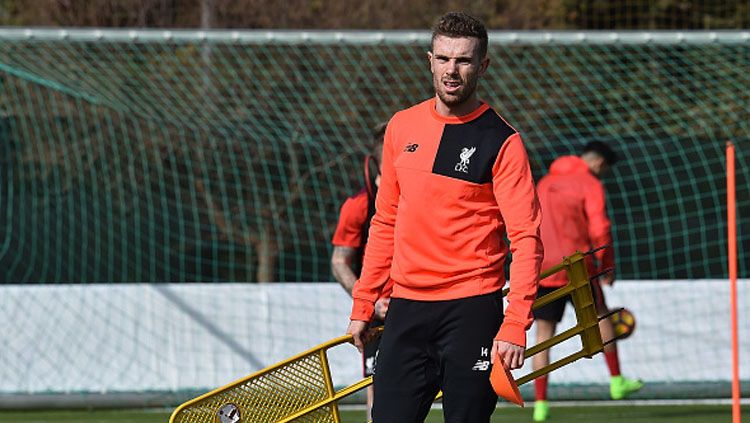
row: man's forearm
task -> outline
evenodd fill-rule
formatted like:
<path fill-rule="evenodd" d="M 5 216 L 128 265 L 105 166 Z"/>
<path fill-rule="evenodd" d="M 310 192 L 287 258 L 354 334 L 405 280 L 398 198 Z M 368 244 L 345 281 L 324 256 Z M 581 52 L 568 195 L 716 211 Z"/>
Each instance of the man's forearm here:
<path fill-rule="evenodd" d="M 356 251 L 352 247 L 335 246 L 331 260 L 332 272 L 335 278 L 349 294 L 351 297 L 353 288 L 357 278 L 352 269 L 353 264 Z"/>
<path fill-rule="evenodd" d="M 351 296 L 353 288 L 357 278 L 348 265 L 339 263 L 334 263 L 332 266 L 332 271 L 335 278 L 340 284 L 347 292 Z"/>

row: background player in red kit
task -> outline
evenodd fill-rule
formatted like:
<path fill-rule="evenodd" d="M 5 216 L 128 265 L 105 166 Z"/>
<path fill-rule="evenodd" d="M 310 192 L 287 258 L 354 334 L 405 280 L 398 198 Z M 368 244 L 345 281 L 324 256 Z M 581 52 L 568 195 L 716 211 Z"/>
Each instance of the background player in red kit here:
<path fill-rule="evenodd" d="M 548 174 L 539 181 L 537 188 L 543 214 L 541 234 L 544 245 L 543 269 L 554 266 L 564 257 L 577 251 L 585 251 L 604 245 L 610 246 L 597 252 L 594 257 L 587 256 L 588 275 L 596 275 L 608 269 L 612 270 L 591 283 L 597 312 L 601 316 L 609 312 L 600 284 L 611 285 L 614 281 L 614 251 L 612 247 L 611 223 L 607 215 L 604 187 L 598 178 L 614 165 L 617 159 L 616 153 L 606 144 L 600 141 L 592 141 L 585 146 L 580 156 L 562 156 L 552 163 Z M 621 399 L 640 389 L 643 384 L 637 380 L 627 379 L 621 376 L 616 342 L 604 346 L 604 355 L 611 375 L 610 394 L 613 399 Z M 538 343 L 548 340 L 554 335 L 557 323 L 561 321 L 568 298 L 564 298 L 534 311 Z M 536 400 L 533 417 L 533 421 L 545 421 L 550 413 L 547 398 L 548 375 L 535 379 Z M 540 281 L 538 296 L 542 296 L 566 284 L 568 278 L 560 272 Z M 533 356 L 533 369 L 537 370 L 549 364 L 549 348 Z M 613 339 L 615 335 L 610 319 L 602 319 L 599 324 L 603 340 Z"/>
<path fill-rule="evenodd" d="M 438 390 L 442 389 L 445 423 L 488 423 L 498 399 L 489 382 L 491 363 L 515 369 L 523 365 L 527 330 L 532 323 L 531 306 L 535 297 L 543 251 L 539 234 L 540 210 L 526 152 L 520 134 L 475 94 L 478 81 L 489 65 L 486 28 L 479 20 L 462 13 L 449 13 L 441 17 L 433 28 L 432 45 L 428 56 L 436 96 L 392 116 L 385 133 L 381 182 L 376 200 L 376 212 L 372 220 L 362 273 L 353 290 L 353 307 L 348 331 L 361 349 L 376 301 L 391 278 L 393 290 L 379 351 L 372 415 L 374 423 L 398 423 L 423 422 Z M 501 291 L 506 281 L 503 267 L 508 251 L 503 235 L 507 234 L 513 256 L 507 309 L 504 313 Z"/>

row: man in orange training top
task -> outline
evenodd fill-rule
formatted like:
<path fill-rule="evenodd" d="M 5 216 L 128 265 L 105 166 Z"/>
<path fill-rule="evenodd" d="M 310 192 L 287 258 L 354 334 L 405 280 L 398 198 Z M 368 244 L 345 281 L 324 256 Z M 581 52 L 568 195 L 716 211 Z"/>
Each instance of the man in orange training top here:
<path fill-rule="evenodd" d="M 365 187 L 356 194 L 348 198 L 341 207 L 338 223 L 332 240 L 333 250 L 331 261 L 332 274 L 350 296 L 356 280 L 360 275 L 364 251 L 368 236 L 371 219 L 375 211 L 375 198 L 380 181 L 380 174 L 370 175 L 365 172 Z M 365 344 L 362 359 L 363 377 L 374 375 L 379 339 L 374 339 Z M 374 129 L 374 142 L 370 158 L 377 162 L 376 170 L 382 160 L 382 153 L 383 139 L 387 122 L 383 122 Z M 387 292 L 384 296 L 376 302 L 374 318 L 370 326 L 375 327 L 382 326 L 389 301 Z M 373 385 L 367 387 L 367 406 L 366 411 L 367 421 L 371 421 L 371 411 L 373 399 Z M 369 168 L 366 162 L 365 170 L 374 170 Z"/>
<path fill-rule="evenodd" d="M 599 179 L 617 160 L 617 155 L 608 145 L 600 141 L 592 141 L 585 146 L 580 156 L 564 156 L 557 159 L 551 164 L 549 173 L 540 180 L 537 187 L 543 214 L 541 234 L 545 249 L 543 268 L 552 267 L 577 250 L 582 251 L 605 245 L 610 247 L 596 252 L 597 265 L 591 255 L 587 257 L 588 275 L 595 275 L 614 267 L 614 255 L 612 246 L 611 224 L 607 214 L 604 188 Z M 616 344 L 611 343 L 604 346 L 604 355 L 611 375 L 610 394 L 613 399 L 621 399 L 643 387 L 642 382 L 621 377 Z M 564 309 L 569 296 L 534 311 L 536 325 L 537 343 L 548 340 L 554 335 L 557 323 L 562 320 Z M 548 375 L 535 379 L 536 398 L 533 416 L 533 421 L 545 421 L 550 413 L 547 398 Z M 608 272 L 592 283 L 595 305 L 600 316 L 609 312 L 600 284 L 613 285 L 614 273 Z M 567 278 L 563 271 L 540 281 L 538 296 L 543 296 L 566 284 Z M 537 370 L 549 364 L 549 350 L 544 350 L 533 357 L 533 369 Z M 602 319 L 598 325 L 605 341 L 615 337 L 610 319 Z"/>
<path fill-rule="evenodd" d="M 428 56 L 436 96 L 394 115 L 386 128 L 383 151 L 382 175 L 361 276 L 353 289 L 353 307 L 348 331 L 360 349 L 367 337 L 367 323 L 372 319 L 374 304 L 391 277 L 393 289 L 374 378 L 375 395 L 372 413 L 374 423 L 423 422 L 438 390 L 442 389 L 445 423 L 488 422 L 498 400 L 488 380 L 492 363 L 515 369 L 523 365 L 527 330 L 532 323 L 531 308 L 536 292 L 543 251 L 539 233 L 540 209 L 526 151 L 519 133 L 475 95 L 478 81 L 488 68 L 486 27 L 478 20 L 463 13 L 449 13 L 441 17 L 433 28 L 431 51 Z M 507 279 L 502 267 L 509 250 L 503 237 L 507 233 L 513 255 L 508 309 L 504 312 L 501 291 Z"/>

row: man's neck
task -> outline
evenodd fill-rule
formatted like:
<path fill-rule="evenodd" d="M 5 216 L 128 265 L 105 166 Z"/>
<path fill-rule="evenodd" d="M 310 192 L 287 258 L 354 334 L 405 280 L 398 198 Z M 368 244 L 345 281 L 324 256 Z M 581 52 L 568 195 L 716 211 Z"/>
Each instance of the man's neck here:
<path fill-rule="evenodd" d="M 449 117 L 457 117 L 469 114 L 481 106 L 481 102 L 474 95 L 465 101 L 457 105 L 449 106 L 442 102 L 442 101 L 436 94 L 436 103 L 435 108 L 438 114 Z"/>

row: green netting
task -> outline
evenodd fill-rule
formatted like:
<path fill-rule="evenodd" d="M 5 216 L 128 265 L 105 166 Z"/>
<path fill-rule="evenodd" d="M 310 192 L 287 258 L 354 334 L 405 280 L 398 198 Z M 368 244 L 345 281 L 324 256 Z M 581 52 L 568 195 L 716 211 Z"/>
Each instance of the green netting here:
<path fill-rule="evenodd" d="M 330 281 L 330 241 L 341 202 L 362 186 L 360 163 L 369 141 L 369 128 L 398 110 L 432 95 L 425 53 L 430 37 L 425 33 L 240 32 L 4 31 L 0 37 L 0 225 L 0 280 L 5 282 Z M 606 181 L 614 224 L 619 279 L 710 278 L 726 277 L 725 141 L 737 144 L 739 240 L 740 257 L 750 248 L 747 150 L 750 146 L 750 38 L 747 32 L 647 33 L 492 33 L 490 51 L 491 65 L 479 93 L 523 133 L 538 177 L 558 154 L 575 153 L 588 139 L 603 138 L 614 144 L 624 158 Z M 740 276 L 748 276 L 747 262 L 740 261 Z"/>

